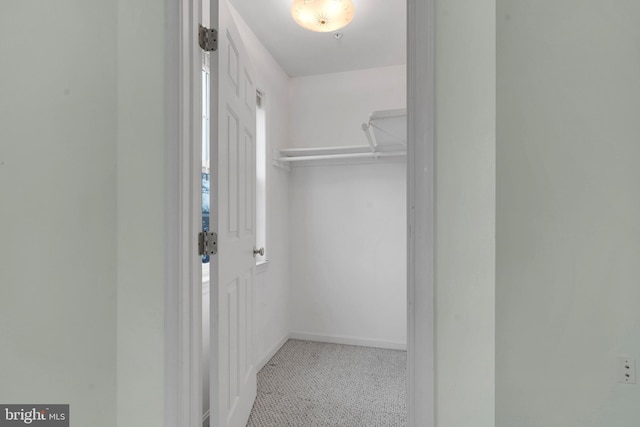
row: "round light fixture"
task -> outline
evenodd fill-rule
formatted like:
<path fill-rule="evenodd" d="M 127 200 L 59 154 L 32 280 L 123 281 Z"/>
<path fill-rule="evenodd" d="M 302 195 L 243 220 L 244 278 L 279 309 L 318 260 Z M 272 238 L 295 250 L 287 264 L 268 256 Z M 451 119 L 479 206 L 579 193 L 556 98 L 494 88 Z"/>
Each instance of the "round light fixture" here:
<path fill-rule="evenodd" d="M 344 27 L 350 23 L 353 17 L 354 11 L 352 0 L 294 0 L 291 10 L 292 15 L 297 24 L 306 29 L 317 32 L 330 32 L 335 31 Z"/>

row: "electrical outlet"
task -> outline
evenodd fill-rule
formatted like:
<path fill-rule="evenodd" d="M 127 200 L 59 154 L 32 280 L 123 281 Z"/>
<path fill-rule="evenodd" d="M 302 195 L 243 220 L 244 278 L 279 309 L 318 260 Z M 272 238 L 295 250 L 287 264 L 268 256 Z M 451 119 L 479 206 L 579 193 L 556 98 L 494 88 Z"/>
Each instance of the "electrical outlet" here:
<path fill-rule="evenodd" d="M 636 384 L 636 363 L 634 359 L 629 357 L 618 357 L 617 370 L 617 382 L 627 384 Z"/>

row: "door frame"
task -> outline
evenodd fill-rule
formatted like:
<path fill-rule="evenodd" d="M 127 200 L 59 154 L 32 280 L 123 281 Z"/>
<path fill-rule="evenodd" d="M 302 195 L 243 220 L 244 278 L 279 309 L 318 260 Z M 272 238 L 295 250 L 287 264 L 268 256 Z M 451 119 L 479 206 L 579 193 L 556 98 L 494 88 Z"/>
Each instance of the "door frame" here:
<path fill-rule="evenodd" d="M 202 427 L 201 353 L 202 331 L 202 286 L 201 261 L 196 252 L 198 243 L 197 234 L 201 229 L 201 221 L 196 220 L 194 214 L 201 209 L 201 196 L 195 189 L 201 185 L 201 57 L 197 33 L 201 13 L 199 0 L 165 0 L 165 48 L 164 52 L 165 86 L 165 209 L 164 213 L 165 225 L 165 333 L 164 357 L 165 369 L 165 390 L 164 427 Z"/>
<path fill-rule="evenodd" d="M 197 277 L 199 259 L 194 252 L 197 245 L 196 235 L 200 227 L 193 219 L 194 210 L 200 209 L 200 196 L 193 191 L 200 176 L 195 167 L 200 146 L 199 105 L 200 52 L 197 39 L 200 10 L 199 2 L 192 0 L 165 0 L 165 184 L 165 374 L 165 427 L 200 427 L 202 423 L 200 372 L 201 312 L 201 277 Z M 435 70 L 435 0 L 407 0 L 407 148 L 407 269 L 408 415 L 409 427 L 435 427 L 435 310 L 434 298 L 435 276 Z"/>
<path fill-rule="evenodd" d="M 408 393 L 407 398 L 409 427 L 436 427 L 435 358 L 435 158 L 435 0 L 407 0 L 407 207 L 407 293 Z"/>

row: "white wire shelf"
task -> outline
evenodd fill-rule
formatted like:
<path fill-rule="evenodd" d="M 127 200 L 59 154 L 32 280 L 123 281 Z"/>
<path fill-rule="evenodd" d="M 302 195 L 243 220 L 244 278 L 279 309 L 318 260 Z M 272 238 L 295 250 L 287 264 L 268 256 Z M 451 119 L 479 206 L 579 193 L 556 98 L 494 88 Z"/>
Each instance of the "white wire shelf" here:
<path fill-rule="evenodd" d="M 286 169 L 292 164 L 301 165 L 308 165 L 328 161 L 340 161 L 345 162 L 387 160 L 406 157 L 406 109 L 391 110 L 377 111 L 371 114 L 368 122 L 361 126 L 369 145 L 331 147 L 294 148 L 274 150 L 273 165 Z"/>

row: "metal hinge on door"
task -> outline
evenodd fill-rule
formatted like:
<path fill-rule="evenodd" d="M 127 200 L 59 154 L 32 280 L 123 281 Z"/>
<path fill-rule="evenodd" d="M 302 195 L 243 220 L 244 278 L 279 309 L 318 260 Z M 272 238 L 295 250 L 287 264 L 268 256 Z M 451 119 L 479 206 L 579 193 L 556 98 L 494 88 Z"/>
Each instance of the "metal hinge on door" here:
<path fill-rule="evenodd" d="M 199 28 L 199 45 L 203 50 L 208 52 L 212 52 L 217 50 L 217 29 L 210 29 L 200 25 Z"/>
<path fill-rule="evenodd" d="M 217 234 L 214 232 L 206 232 L 204 231 L 199 233 L 199 255 L 215 255 L 217 252 Z"/>

